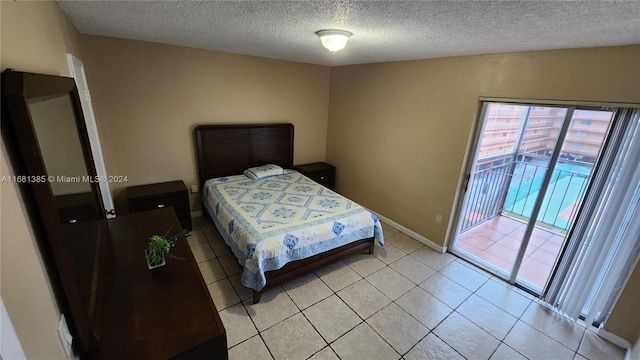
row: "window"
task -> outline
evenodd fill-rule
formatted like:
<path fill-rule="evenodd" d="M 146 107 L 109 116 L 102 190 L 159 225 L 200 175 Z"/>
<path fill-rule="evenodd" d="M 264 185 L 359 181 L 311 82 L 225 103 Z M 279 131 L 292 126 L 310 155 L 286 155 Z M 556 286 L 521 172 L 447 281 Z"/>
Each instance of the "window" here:
<path fill-rule="evenodd" d="M 503 137 L 506 137 L 507 135 L 506 131 L 505 133 L 502 134 Z"/>
<path fill-rule="evenodd" d="M 576 131 L 576 136 L 581 137 L 585 137 L 589 134 L 586 132 L 582 131 L 578 131 L 577 133 Z"/>
<path fill-rule="evenodd" d="M 578 142 L 574 143 L 571 145 L 575 148 L 583 148 L 584 146 L 584 144 L 582 143 L 576 143 Z"/>
<path fill-rule="evenodd" d="M 591 125 L 592 121 L 590 120 L 581 120 L 580 123 L 582 125 Z"/>

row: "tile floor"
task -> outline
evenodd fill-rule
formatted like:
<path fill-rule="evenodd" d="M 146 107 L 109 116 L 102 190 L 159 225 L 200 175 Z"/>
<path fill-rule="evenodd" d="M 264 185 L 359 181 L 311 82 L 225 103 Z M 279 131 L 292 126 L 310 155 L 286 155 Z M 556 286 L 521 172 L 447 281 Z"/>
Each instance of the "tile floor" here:
<path fill-rule="evenodd" d="M 457 244 L 459 248 L 508 272 L 512 270 L 526 227 L 526 223 L 499 215 L 465 232 L 459 236 Z M 520 268 L 519 277 L 532 283 L 540 288 L 544 288 L 564 241 L 564 237 L 542 228 L 536 227 L 533 232 Z"/>
<path fill-rule="evenodd" d="M 259 304 L 252 304 L 252 292 L 240 284 L 240 267 L 207 218 L 195 218 L 193 234 L 188 240 L 226 328 L 230 359 L 477 359 L 624 359 L 624 351 L 599 337 L 593 332 L 546 309 L 530 295 L 508 285 L 448 254 L 439 254 L 395 229 L 383 225 L 386 241 L 385 247 L 377 247 L 374 256 L 363 254 L 333 265 L 264 293 Z"/>

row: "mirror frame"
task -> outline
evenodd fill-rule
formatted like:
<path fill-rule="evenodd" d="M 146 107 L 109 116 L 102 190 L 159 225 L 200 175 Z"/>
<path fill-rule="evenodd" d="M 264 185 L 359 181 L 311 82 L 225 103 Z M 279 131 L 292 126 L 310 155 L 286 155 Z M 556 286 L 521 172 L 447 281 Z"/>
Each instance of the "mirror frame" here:
<path fill-rule="evenodd" d="M 86 306 L 78 288 L 77 278 L 71 256 L 64 240 L 64 227 L 61 222 L 50 183 L 42 180 L 47 178 L 46 168 L 38 144 L 28 106 L 29 99 L 42 97 L 69 94 L 88 175 L 95 179 L 96 172 L 80 101 L 74 79 L 57 76 L 19 72 L 9 69 L 2 72 L 2 135 L 14 169 L 15 176 L 25 176 L 24 181 L 18 181 L 24 202 L 26 206 L 57 300 L 62 312 L 66 314 L 67 322 L 79 343 L 81 354 L 99 348 L 99 301 L 100 271 L 107 234 L 106 215 L 99 187 L 97 182 L 91 182 L 91 189 L 95 199 L 98 215 L 98 235 L 94 265 L 89 300 Z"/>

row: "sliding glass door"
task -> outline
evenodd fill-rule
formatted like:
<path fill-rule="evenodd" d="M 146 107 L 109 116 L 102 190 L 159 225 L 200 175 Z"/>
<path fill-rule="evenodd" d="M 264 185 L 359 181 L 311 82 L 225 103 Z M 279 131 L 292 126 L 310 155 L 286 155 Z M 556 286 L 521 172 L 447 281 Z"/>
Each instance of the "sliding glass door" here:
<path fill-rule="evenodd" d="M 580 207 L 613 116 L 613 111 L 579 108 L 572 106 L 546 106 L 498 103 L 484 103 L 481 118 L 482 122 L 476 141 L 474 157 L 471 163 L 463 202 L 459 212 L 455 237 L 452 247 L 453 252 L 513 283 L 517 283 L 536 293 L 541 293 L 549 281 Z"/>

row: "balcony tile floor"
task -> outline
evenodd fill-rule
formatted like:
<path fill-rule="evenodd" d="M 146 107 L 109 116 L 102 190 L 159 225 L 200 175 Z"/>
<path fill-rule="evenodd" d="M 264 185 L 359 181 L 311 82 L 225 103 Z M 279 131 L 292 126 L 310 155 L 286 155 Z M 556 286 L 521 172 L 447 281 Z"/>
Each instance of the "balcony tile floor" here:
<path fill-rule="evenodd" d="M 385 247 L 376 246 L 374 255 L 362 255 L 326 267 L 299 279 L 265 292 L 259 304 L 253 304 L 250 291 L 239 283 L 241 266 L 229 257 L 230 252 L 208 218 L 200 217 L 195 219 L 189 242 L 194 253 L 202 254 L 197 260 L 226 330 L 230 359 L 428 359 L 599 359 L 623 360 L 625 355 L 624 350 L 598 337 L 593 330 L 566 319 L 549 310 L 534 297 L 449 254 L 440 254 L 384 223 Z"/>
<path fill-rule="evenodd" d="M 512 269 L 526 228 L 526 224 L 508 217 L 499 215 L 465 232 L 458 237 L 457 247 L 508 272 Z M 543 289 L 552 270 L 564 240 L 564 236 L 556 234 L 550 231 L 536 227 L 533 232 L 520 268 L 519 277 Z"/>

